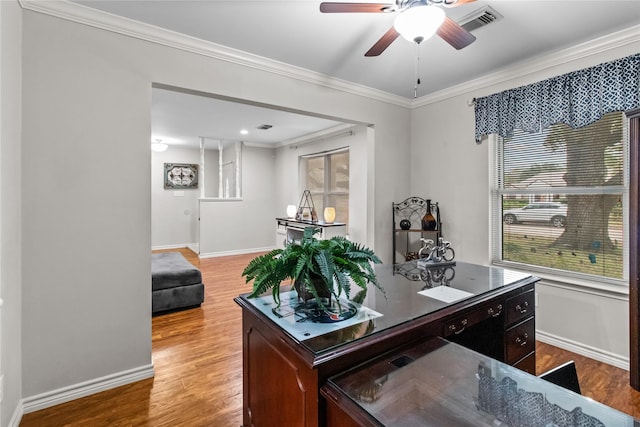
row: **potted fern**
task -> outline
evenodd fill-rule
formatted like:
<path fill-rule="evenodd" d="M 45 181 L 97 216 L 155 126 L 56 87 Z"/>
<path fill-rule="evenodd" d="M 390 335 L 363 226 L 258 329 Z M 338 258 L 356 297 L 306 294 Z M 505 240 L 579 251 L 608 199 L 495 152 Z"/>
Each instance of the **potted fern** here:
<path fill-rule="evenodd" d="M 343 293 L 349 300 L 353 283 L 365 291 L 369 282 L 382 291 L 383 290 L 376 277 L 373 265 L 382 263 L 372 250 L 362 245 L 339 236 L 324 240 L 318 239 L 314 235 L 321 230 L 314 227 L 305 227 L 301 241 L 291 242 L 283 249 L 276 249 L 251 260 L 242 273 L 248 283 L 253 280 L 253 289 L 248 298 L 258 297 L 270 291 L 278 307 L 280 306 L 280 287 L 283 281 L 291 279 L 301 301 L 315 300 L 320 307 L 324 308 L 331 303 L 331 297 L 337 302 Z M 363 297 L 361 292 L 353 301 L 360 302 Z"/>

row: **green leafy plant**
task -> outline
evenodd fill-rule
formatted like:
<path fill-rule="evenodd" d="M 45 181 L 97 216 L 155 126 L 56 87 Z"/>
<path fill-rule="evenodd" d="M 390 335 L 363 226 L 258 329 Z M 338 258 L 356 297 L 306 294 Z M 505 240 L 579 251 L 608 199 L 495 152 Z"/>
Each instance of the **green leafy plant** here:
<path fill-rule="evenodd" d="M 242 273 L 248 283 L 253 280 L 253 290 L 249 298 L 261 296 L 271 290 L 275 302 L 280 306 L 280 287 L 283 281 L 289 279 L 293 281 L 299 294 L 305 289 L 322 304 L 321 299 L 326 291 L 337 299 L 343 294 L 349 299 L 352 282 L 365 291 L 368 283 L 372 283 L 377 288 L 384 292 L 376 277 L 373 264 L 380 264 L 380 260 L 371 249 L 340 236 L 324 240 L 314 237 L 320 230 L 314 227 L 305 227 L 301 241 L 289 243 L 284 249 L 276 249 L 251 260 Z M 363 298 L 362 293 L 351 299 L 357 302 Z"/>

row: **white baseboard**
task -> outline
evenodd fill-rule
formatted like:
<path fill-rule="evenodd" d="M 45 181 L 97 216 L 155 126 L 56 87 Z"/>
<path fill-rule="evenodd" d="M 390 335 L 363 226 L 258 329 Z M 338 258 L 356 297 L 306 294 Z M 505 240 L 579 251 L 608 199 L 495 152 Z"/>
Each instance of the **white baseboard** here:
<path fill-rule="evenodd" d="M 166 245 L 156 246 L 152 246 L 152 250 L 160 250 L 179 249 L 189 247 L 189 244 L 185 243 L 185 244 Z"/>
<path fill-rule="evenodd" d="M 156 246 L 152 247 L 152 250 L 159 250 L 180 249 L 185 248 L 189 249 L 198 255 L 200 259 L 220 257 L 227 256 L 247 254 L 269 251 L 275 249 L 275 247 L 253 248 L 225 251 L 205 253 L 199 254 L 199 243 L 190 243 L 188 244 L 180 244 L 172 245 Z"/>
<path fill-rule="evenodd" d="M 199 258 L 203 259 L 204 258 L 210 258 L 226 256 L 235 255 L 248 254 L 253 253 L 270 251 L 276 248 L 274 247 L 266 247 L 262 248 L 254 248 L 238 250 L 227 251 L 207 253 L 203 253 L 199 254 Z"/>
<path fill-rule="evenodd" d="M 629 371 L 630 367 L 630 362 L 629 358 L 597 348 L 585 345 L 581 343 L 566 339 L 565 338 L 546 333 L 542 331 L 536 330 L 536 339 L 540 341 L 589 358 Z"/>
<path fill-rule="evenodd" d="M 22 399 L 20 411 L 20 418 L 22 418 L 22 414 L 26 414 L 80 398 L 96 393 L 149 378 L 154 377 L 154 371 L 153 364 L 149 364 L 144 366 L 102 377 L 33 396 Z"/>
<path fill-rule="evenodd" d="M 20 402 L 14 411 L 12 417 L 9 422 L 8 427 L 19 427 L 23 415 L 24 415 L 22 402 Z"/>

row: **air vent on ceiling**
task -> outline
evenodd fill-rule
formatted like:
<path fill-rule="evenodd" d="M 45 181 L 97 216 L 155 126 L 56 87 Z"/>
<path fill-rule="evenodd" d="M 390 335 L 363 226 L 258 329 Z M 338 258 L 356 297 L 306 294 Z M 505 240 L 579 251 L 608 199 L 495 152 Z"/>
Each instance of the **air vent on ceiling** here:
<path fill-rule="evenodd" d="M 461 26 L 465 29 L 470 32 L 487 25 L 503 18 L 503 16 L 490 6 L 485 6 L 467 15 L 460 20 Z"/>
<path fill-rule="evenodd" d="M 259 126 L 256 128 L 262 130 L 267 130 L 273 127 L 273 126 L 268 124 L 264 124 Z"/>

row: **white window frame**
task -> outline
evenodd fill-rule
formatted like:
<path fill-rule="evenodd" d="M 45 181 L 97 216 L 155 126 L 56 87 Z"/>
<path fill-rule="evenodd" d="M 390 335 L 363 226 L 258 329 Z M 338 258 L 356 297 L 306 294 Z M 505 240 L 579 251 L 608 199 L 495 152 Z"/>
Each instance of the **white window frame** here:
<path fill-rule="evenodd" d="M 565 270 L 561 270 L 503 260 L 502 256 L 503 238 L 502 209 L 501 196 L 509 192 L 497 188 L 498 179 L 502 173 L 502 140 L 497 134 L 488 135 L 489 150 L 488 150 L 490 170 L 489 175 L 490 202 L 489 223 L 489 250 L 492 265 L 531 272 L 550 283 L 575 285 L 584 288 L 591 288 L 617 293 L 628 294 L 629 274 L 629 161 L 629 138 L 628 131 L 629 121 L 627 116 L 623 114 L 623 130 L 625 143 L 624 162 L 624 188 L 622 192 L 623 202 L 623 261 L 623 279 L 617 279 Z"/>
<path fill-rule="evenodd" d="M 349 162 L 351 158 L 351 155 L 349 147 L 342 147 L 340 148 L 314 153 L 307 154 L 299 157 L 299 172 L 300 178 L 299 183 L 303 187 L 299 189 L 301 194 L 305 189 L 307 174 L 305 159 L 317 158 L 324 157 L 324 187 L 322 193 L 311 191 L 312 198 L 321 195 L 322 197 L 322 207 L 330 206 L 328 203 L 330 195 L 345 195 L 350 196 L 350 191 L 342 191 L 338 192 L 334 191 L 330 191 L 331 173 L 331 156 L 336 154 L 345 153 L 349 153 Z M 323 220 L 323 212 L 318 211 L 317 214 L 319 220 Z M 351 184 L 351 176 L 349 176 L 349 188 Z"/>

